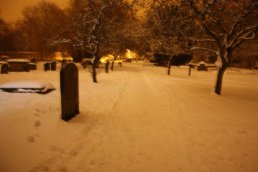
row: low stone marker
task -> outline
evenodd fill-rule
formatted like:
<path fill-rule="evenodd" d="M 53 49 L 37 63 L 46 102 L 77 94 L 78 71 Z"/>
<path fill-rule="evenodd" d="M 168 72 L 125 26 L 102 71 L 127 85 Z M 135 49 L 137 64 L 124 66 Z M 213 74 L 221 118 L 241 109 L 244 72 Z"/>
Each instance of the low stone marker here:
<path fill-rule="evenodd" d="M 201 62 L 198 66 L 197 69 L 199 71 L 208 71 L 208 68 L 206 64 Z"/>
<path fill-rule="evenodd" d="M 78 70 L 77 66 L 73 63 L 69 63 L 65 65 L 64 64 L 60 72 L 60 83 L 61 97 L 61 101 L 62 119 L 66 121 L 67 121 L 71 119 L 78 114 L 79 114 L 79 93 L 78 74 Z"/>
<path fill-rule="evenodd" d="M 56 62 L 54 60 L 51 64 L 50 62 L 51 69 L 52 71 L 56 71 Z"/>
<path fill-rule="evenodd" d="M 29 72 L 30 70 L 29 63 L 31 62 L 27 59 L 11 59 L 7 60 L 7 61 L 9 65 L 9 71 L 12 72 L 25 72 L 23 71 Z"/>
<path fill-rule="evenodd" d="M 37 64 L 35 63 L 29 63 L 29 66 L 30 70 L 37 70 Z"/>
<path fill-rule="evenodd" d="M 46 71 L 50 70 L 50 62 L 49 64 L 48 62 L 44 64 L 44 71 Z"/>
<path fill-rule="evenodd" d="M 4 74 L 8 74 L 9 70 L 9 67 L 7 63 L 3 63 L 5 64 L 0 64 L 1 65 L 0 68 L 0 73 Z"/>

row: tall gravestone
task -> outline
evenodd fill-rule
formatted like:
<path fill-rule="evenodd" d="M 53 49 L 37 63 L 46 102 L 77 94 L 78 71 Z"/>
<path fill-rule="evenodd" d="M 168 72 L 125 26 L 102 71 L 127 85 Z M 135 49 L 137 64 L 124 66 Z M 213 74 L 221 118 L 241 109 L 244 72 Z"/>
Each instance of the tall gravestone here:
<path fill-rule="evenodd" d="M 67 121 L 74 117 L 75 115 L 79 114 L 79 95 L 78 76 L 78 70 L 77 66 L 73 63 L 69 63 L 65 65 L 64 64 L 60 72 L 60 83 L 61 95 L 61 99 L 62 119 L 66 121 Z"/>
<path fill-rule="evenodd" d="M 109 66 L 110 62 L 108 60 L 105 65 L 105 72 L 108 73 L 109 73 Z"/>

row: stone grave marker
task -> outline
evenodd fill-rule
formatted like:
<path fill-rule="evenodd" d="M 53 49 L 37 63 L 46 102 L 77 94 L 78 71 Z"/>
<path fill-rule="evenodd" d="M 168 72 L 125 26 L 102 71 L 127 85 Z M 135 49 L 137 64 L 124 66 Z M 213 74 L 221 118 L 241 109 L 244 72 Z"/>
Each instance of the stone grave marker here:
<path fill-rule="evenodd" d="M 64 65 L 61 70 L 60 73 L 60 83 L 61 97 L 61 101 L 62 119 L 66 121 L 67 121 L 71 119 L 76 115 L 79 114 L 79 94 L 78 75 L 78 70 L 77 66 L 73 63 L 69 63 L 65 65 Z"/>
<path fill-rule="evenodd" d="M 56 62 L 54 61 L 49 65 L 51 65 L 51 69 L 52 71 L 56 71 Z"/>
<path fill-rule="evenodd" d="M 46 62 L 44 65 L 44 71 L 46 71 L 50 70 L 50 63 Z"/>
<path fill-rule="evenodd" d="M 1 69 L 0 73 L 4 74 L 8 74 L 9 70 L 9 67 L 7 63 L 5 63 L 1 65 L 0 63 L 1 67 L 0 69 Z"/>

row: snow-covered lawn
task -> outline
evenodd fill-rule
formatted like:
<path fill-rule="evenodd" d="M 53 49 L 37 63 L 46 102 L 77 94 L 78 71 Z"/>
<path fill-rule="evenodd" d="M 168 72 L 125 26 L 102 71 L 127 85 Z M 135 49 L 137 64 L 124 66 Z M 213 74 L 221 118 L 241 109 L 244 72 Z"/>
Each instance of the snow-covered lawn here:
<path fill-rule="evenodd" d="M 60 102 L 59 71 L 52 71 L 44 72 L 42 68 L 36 71 L 16 73 L 12 72 L 7 75 L 0 75 L 0 84 L 10 81 L 27 80 L 34 80 L 52 83 L 57 90 L 45 95 L 33 93 L 14 93 L 0 92 L 0 172 L 41 172 L 45 171 L 58 172 L 258 172 L 258 72 L 246 70 L 228 70 L 225 75 L 223 85 L 222 96 L 217 96 L 212 93 L 215 77 L 215 71 L 202 72 L 192 71 L 192 76 L 188 77 L 188 69 L 184 67 L 172 67 L 171 76 L 166 75 L 166 68 L 146 66 L 139 64 L 125 64 L 122 68 L 116 67 L 114 72 L 107 74 L 100 70 L 98 77 L 99 83 L 93 83 L 87 70 L 80 69 L 79 76 L 80 114 L 69 122 L 61 121 Z"/>

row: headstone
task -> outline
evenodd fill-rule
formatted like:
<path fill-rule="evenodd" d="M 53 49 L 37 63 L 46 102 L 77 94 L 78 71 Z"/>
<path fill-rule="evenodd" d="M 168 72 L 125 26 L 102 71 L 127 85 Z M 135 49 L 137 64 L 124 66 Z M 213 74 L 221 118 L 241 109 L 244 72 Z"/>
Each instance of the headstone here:
<path fill-rule="evenodd" d="M 24 63 L 24 71 L 29 72 L 30 71 L 30 67 L 29 63 Z"/>
<path fill-rule="evenodd" d="M 62 119 L 66 121 L 70 120 L 72 118 L 76 115 L 79 114 L 79 95 L 78 76 L 78 70 L 77 66 L 73 63 L 69 63 L 65 65 L 64 65 L 60 73 L 60 81 L 61 99 Z"/>
<path fill-rule="evenodd" d="M 5 64 L 2 64 L 0 73 L 4 74 L 8 74 L 9 71 L 9 67 L 7 63 L 3 63 Z"/>
<path fill-rule="evenodd" d="M 46 71 L 50 70 L 50 63 L 45 63 L 44 66 L 44 71 Z"/>
<path fill-rule="evenodd" d="M 208 67 L 204 64 L 200 64 L 197 69 L 199 71 L 208 71 Z"/>
<path fill-rule="evenodd" d="M 108 60 L 105 65 L 105 72 L 108 73 L 109 73 L 109 66 L 110 62 Z"/>
<path fill-rule="evenodd" d="M 37 64 L 35 63 L 29 63 L 29 66 L 30 70 L 36 70 L 37 68 Z"/>
<path fill-rule="evenodd" d="M 56 71 L 56 62 L 54 61 L 49 65 L 51 65 L 51 69 L 52 71 Z"/>
<path fill-rule="evenodd" d="M 28 72 L 30 71 L 29 62 L 27 59 L 10 59 L 12 60 L 8 60 L 9 67 L 9 71 L 14 72 L 24 72 L 24 71 Z"/>

